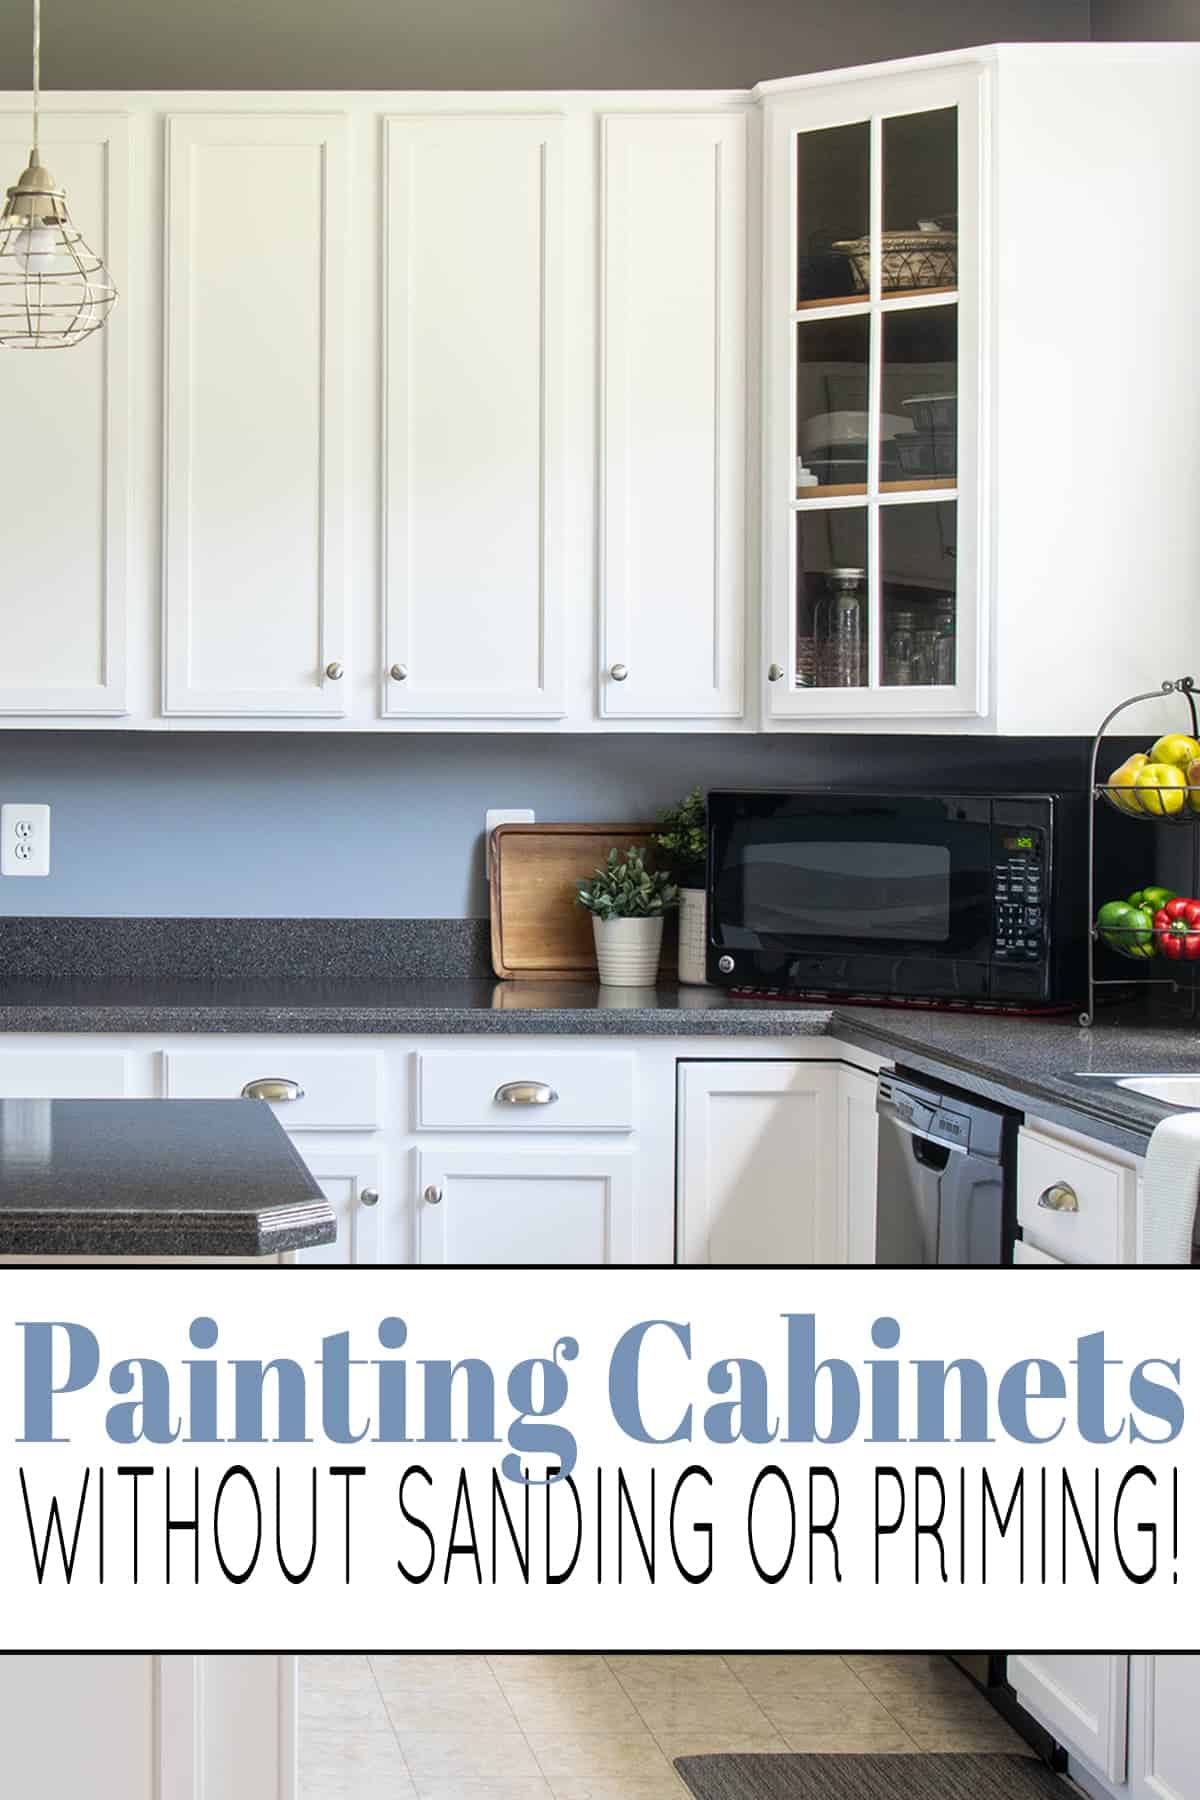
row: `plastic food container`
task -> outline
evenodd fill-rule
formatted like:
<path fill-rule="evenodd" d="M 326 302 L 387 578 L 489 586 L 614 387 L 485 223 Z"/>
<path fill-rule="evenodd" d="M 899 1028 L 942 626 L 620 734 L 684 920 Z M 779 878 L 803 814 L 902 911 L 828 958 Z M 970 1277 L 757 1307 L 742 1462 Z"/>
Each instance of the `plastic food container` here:
<path fill-rule="evenodd" d="M 910 416 L 914 427 L 918 433 L 938 432 L 947 433 L 957 433 L 957 394 L 934 394 L 910 398 L 902 402 L 905 410 Z"/>
<path fill-rule="evenodd" d="M 957 433 L 953 431 L 931 431 L 908 434 L 894 440 L 901 470 L 907 477 L 939 477 L 954 476 L 957 471 Z"/>

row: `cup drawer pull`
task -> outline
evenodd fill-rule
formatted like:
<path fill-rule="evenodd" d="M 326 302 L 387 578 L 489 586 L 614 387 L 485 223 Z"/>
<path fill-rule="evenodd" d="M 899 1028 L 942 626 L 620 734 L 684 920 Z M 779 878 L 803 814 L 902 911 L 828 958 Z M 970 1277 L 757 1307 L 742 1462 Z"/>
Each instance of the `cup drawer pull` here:
<path fill-rule="evenodd" d="M 503 1084 L 497 1088 L 494 1097 L 496 1103 L 514 1106 L 543 1106 L 555 1103 L 558 1099 L 558 1093 L 547 1084 L 533 1081 L 515 1081 Z"/>
<path fill-rule="evenodd" d="M 292 1102 L 304 1099 L 304 1088 L 297 1082 L 289 1078 L 259 1078 L 246 1083 L 241 1091 L 241 1097 L 251 1099 L 275 1102 Z"/>
<path fill-rule="evenodd" d="M 1076 1192 L 1067 1182 L 1056 1182 L 1044 1190 L 1038 1197 L 1037 1205 L 1041 1208 L 1066 1213 L 1078 1213 L 1080 1209 L 1078 1196 Z"/>

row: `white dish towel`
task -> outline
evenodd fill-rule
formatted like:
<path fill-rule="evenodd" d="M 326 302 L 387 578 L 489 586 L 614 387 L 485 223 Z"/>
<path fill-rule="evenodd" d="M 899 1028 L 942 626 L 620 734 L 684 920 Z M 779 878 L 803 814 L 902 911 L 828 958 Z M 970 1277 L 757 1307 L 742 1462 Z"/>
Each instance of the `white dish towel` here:
<path fill-rule="evenodd" d="M 1187 1113 L 1161 1121 L 1152 1133 L 1146 1159 L 1143 1200 L 1137 1223 L 1137 1262 L 1152 1264 L 1191 1264 L 1192 1244 L 1200 1185 L 1200 1113 Z"/>

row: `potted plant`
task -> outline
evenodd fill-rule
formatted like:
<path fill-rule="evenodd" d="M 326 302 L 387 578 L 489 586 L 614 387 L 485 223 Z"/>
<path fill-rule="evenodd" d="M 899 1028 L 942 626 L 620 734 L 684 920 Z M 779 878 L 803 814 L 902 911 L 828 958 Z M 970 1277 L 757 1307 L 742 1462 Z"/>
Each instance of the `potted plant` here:
<path fill-rule="evenodd" d="M 679 889 L 679 927 L 678 972 L 680 983 L 706 985 L 706 951 L 707 929 L 706 879 L 708 837 L 705 799 L 700 787 L 694 787 L 681 802 L 663 812 L 654 842 L 662 854 L 672 879 Z"/>
<path fill-rule="evenodd" d="M 666 872 L 646 869 L 644 852 L 631 846 L 623 857 L 615 846 L 589 879 L 577 883 L 577 902 L 591 913 L 601 986 L 653 986 L 657 975 L 665 913 L 678 905 L 677 889 Z"/>

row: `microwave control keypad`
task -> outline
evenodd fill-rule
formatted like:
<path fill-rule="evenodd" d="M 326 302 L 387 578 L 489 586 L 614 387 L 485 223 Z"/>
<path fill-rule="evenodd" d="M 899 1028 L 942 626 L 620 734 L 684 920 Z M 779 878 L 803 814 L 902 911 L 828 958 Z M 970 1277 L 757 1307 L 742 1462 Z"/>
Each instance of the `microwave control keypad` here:
<path fill-rule="evenodd" d="M 1000 961 L 1038 961 L 1044 956 L 1044 904 L 1042 867 L 1036 856 L 1011 855 L 1006 861 L 996 864 L 993 870 L 993 956 Z"/>

